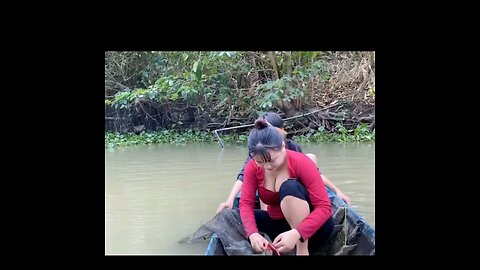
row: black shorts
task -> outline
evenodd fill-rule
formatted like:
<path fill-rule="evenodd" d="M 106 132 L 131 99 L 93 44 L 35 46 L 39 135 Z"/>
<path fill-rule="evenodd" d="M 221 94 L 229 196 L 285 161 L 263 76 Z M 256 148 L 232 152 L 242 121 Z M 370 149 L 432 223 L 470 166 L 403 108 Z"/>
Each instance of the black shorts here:
<path fill-rule="evenodd" d="M 255 209 L 254 211 L 256 223 L 259 231 L 267 234 L 272 241 L 280 234 L 291 229 L 291 228 L 286 219 L 275 220 L 270 218 L 266 210 Z M 280 201 L 282 201 L 284 197 L 290 195 L 303 200 L 307 201 L 310 207 L 311 212 L 313 209 L 307 190 L 302 184 L 295 180 L 290 180 L 285 181 L 280 188 Z M 322 246 L 330 236 L 333 231 L 334 225 L 333 217 L 330 217 L 308 240 L 308 247 L 310 251 L 314 250 Z"/>
<path fill-rule="evenodd" d="M 312 211 L 312 207 L 308 192 L 307 191 L 305 187 L 299 182 L 295 179 L 289 179 L 283 183 L 282 184 L 279 191 L 280 195 L 279 196 L 280 203 L 282 201 L 284 197 L 290 195 L 308 202 L 310 208 Z"/>

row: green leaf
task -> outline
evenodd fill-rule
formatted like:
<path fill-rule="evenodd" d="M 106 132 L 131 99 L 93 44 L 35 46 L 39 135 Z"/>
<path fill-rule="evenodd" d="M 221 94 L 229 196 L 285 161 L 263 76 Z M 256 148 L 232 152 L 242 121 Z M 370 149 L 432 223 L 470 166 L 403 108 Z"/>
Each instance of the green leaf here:
<path fill-rule="evenodd" d="M 155 96 L 155 93 L 151 91 L 147 93 L 148 97 L 153 100 Z"/>
<path fill-rule="evenodd" d="M 197 66 L 197 68 L 195 74 L 197 80 L 200 81 L 201 79 L 203 68 L 203 67 L 200 62 Z"/>
<path fill-rule="evenodd" d="M 195 72 L 197 72 L 197 70 L 199 63 L 198 61 L 195 61 L 193 65 L 192 71 Z"/>
<path fill-rule="evenodd" d="M 270 81 L 265 84 L 264 85 L 266 89 L 271 90 L 275 83 L 275 81 Z"/>
<path fill-rule="evenodd" d="M 179 96 L 178 93 L 173 93 L 170 97 L 170 99 L 174 101 L 177 100 Z"/>

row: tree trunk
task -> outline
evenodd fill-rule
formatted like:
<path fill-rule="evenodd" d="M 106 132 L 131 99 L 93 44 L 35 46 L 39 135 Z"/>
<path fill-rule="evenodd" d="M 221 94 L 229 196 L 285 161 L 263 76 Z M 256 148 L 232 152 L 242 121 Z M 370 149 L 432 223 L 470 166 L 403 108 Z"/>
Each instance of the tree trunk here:
<path fill-rule="evenodd" d="M 283 100 L 283 96 L 277 103 L 279 108 L 284 112 L 285 112 L 285 116 L 288 117 L 293 116 L 295 112 L 295 110 L 292 104 L 288 101 Z M 273 76 L 275 80 L 277 80 L 281 77 L 279 71 L 278 66 L 275 55 L 273 51 L 269 51 L 268 54 L 274 72 Z M 288 85 L 286 90 L 285 88 L 285 92 L 284 95 L 288 94 Z"/>
<path fill-rule="evenodd" d="M 286 75 L 289 77 L 291 77 L 292 73 L 292 61 L 291 52 L 287 52 L 286 57 Z M 284 101 L 284 105 L 286 116 L 289 117 L 293 116 L 295 113 L 295 108 L 292 104 L 292 103 L 288 101 Z M 287 80 L 286 85 L 285 95 L 288 95 L 292 87 L 292 85 L 290 81 L 288 81 Z"/>
<path fill-rule="evenodd" d="M 281 77 L 280 76 L 277 63 L 276 58 L 273 51 L 269 51 L 268 54 L 271 64 L 273 68 L 274 72 L 273 76 L 275 80 L 277 80 Z"/>

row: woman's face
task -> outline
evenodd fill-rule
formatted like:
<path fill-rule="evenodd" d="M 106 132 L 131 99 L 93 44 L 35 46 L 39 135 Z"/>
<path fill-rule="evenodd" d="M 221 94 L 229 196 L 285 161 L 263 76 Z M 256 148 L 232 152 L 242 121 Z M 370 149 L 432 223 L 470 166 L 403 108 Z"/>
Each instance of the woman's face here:
<path fill-rule="evenodd" d="M 282 147 L 282 149 L 276 151 L 270 149 L 266 151 L 270 154 L 270 159 L 268 160 L 263 160 L 261 155 L 254 155 L 253 158 L 257 165 L 258 166 L 263 168 L 266 170 L 275 170 L 279 168 L 283 163 L 285 159 L 285 154 L 284 147 Z"/>

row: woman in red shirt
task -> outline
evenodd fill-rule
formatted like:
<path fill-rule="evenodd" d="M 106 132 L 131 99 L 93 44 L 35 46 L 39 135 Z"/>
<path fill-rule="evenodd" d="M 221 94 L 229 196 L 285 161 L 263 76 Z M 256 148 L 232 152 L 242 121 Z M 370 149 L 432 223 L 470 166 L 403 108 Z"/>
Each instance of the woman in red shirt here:
<path fill-rule="evenodd" d="M 272 112 L 267 112 L 260 116 L 266 120 L 269 125 L 276 127 L 279 132 L 284 136 L 285 140 L 285 145 L 287 149 L 293 150 L 298 152 L 302 152 L 301 146 L 293 140 L 286 138 L 287 133 L 284 129 L 284 124 L 283 120 L 279 114 Z M 234 201 L 238 194 L 241 190 L 244 176 L 244 172 L 246 165 L 251 158 L 252 157 L 248 156 L 244 163 L 244 164 L 238 175 L 226 201 L 219 204 L 217 208 L 217 213 L 226 207 L 232 209 Z M 348 204 L 350 204 L 350 198 L 347 196 L 336 186 L 322 173 L 321 177 L 325 185 L 333 191 L 338 196 Z M 308 155 L 317 165 L 317 157 L 312 153 L 306 153 L 307 157 Z M 260 203 L 261 209 L 266 209 L 265 205 L 261 200 Z"/>
<path fill-rule="evenodd" d="M 309 251 L 323 244 L 331 234 L 334 226 L 329 198 L 321 177 L 314 162 L 304 154 L 286 149 L 284 139 L 277 129 L 271 126 L 263 119 L 257 119 L 255 123 L 255 127 L 251 132 L 248 139 L 249 154 L 252 158 L 245 167 L 244 178 L 240 200 L 240 214 L 246 235 L 255 251 L 262 252 L 268 248 L 268 241 L 258 233 L 264 231 L 273 241 L 274 246 L 281 254 L 292 250 L 296 246 L 296 255 L 309 255 Z M 257 188 L 260 199 L 267 205 L 267 210 L 254 209 Z"/>

